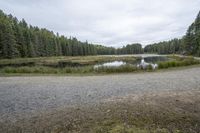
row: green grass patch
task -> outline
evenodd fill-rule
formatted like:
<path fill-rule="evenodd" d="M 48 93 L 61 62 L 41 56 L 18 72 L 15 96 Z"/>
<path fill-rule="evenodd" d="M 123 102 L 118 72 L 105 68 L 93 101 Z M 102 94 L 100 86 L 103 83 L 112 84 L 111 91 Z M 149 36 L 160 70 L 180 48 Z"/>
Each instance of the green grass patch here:
<path fill-rule="evenodd" d="M 89 73 L 93 72 L 93 67 L 88 66 L 86 67 L 71 67 L 59 68 L 55 68 L 39 66 L 34 66 L 36 67 L 7 67 L 0 69 L 1 74 L 2 73 L 5 73 L 10 74 L 15 73 L 24 74 L 22 73 L 33 74 L 59 74 L 76 73 Z"/>
<path fill-rule="evenodd" d="M 158 65 L 159 69 L 164 69 L 173 67 L 177 67 L 186 66 L 200 64 L 200 61 L 198 60 L 196 60 L 192 57 L 180 57 L 174 56 L 173 58 L 177 59 L 175 60 L 174 60 L 163 62 L 159 62 Z"/>
<path fill-rule="evenodd" d="M 95 72 L 98 73 L 118 73 L 129 72 L 133 72 L 138 71 L 137 67 L 132 65 L 121 65 L 123 66 L 115 67 L 114 66 L 112 67 L 102 66 L 94 69 Z"/>

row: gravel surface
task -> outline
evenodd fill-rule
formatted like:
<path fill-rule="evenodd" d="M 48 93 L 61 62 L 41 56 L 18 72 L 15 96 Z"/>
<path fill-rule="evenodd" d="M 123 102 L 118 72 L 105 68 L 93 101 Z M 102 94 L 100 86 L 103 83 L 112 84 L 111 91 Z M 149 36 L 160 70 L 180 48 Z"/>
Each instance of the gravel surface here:
<path fill-rule="evenodd" d="M 113 97 L 124 96 L 131 94 L 142 94 L 150 92 L 167 91 L 171 91 L 196 90 L 200 90 L 200 68 L 196 67 L 197 68 L 190 68 L 179 70 L 175 70 L 163 72 L 146 73 L 132 74 L 125 74 L 97 76 L 49 76 L 27 77 L 0 77 L 0 120 L 10 119 L 14 120 L 17 115 L 21 114 L 25 115 L 25 114 L 29 115 L 31 113 L 63 107 L 72 106 L 76 105 L 77 106 L 86 104 L 88 105 L 97 103 Z"/>

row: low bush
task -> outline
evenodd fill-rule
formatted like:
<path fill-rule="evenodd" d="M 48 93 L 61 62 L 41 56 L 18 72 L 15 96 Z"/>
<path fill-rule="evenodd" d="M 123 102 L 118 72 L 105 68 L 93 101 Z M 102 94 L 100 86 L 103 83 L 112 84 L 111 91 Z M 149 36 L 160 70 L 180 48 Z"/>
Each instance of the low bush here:
<path fill-rule="evenodd" d="M 53 74 L 58 73 L 60 72 L 56 69 L 47 67 L 16 67 L 18 68 L 14 67 L 6 67 L 0 70 L 2 71 L 0 72 L 5 73 L 42 73 Z"/>
<path fill-rule="evenodd" d="M 200 61 L 193 59 L 195 58 L 188 57 L 186 58 L 180 58 L 177 60 L 168 61 L 164 62 L 159 62 L 158 65 L 159 69 L 161 69 L 173 67 L 187 66 L 191 65 L 200 64 Z"/>
<path fill-rule="evenodd" d="M 0 72 L 3 73 L 28 73 L 45 74 L 56 74 L 61 73 L 59 74 L 70 73 L 88 73 L 93 72 L 93 67 L 73 67 L 57 68 L 46 67 L 40 66 L 37 66 L 33 67 L 7 67 L 0 69 Z"/>
<path fill-rule="evenodd" d="M 93 67 L 91 66 L 87 66 L 83 67 L 66 67 L 62 69 L 59 70 L 63 73 L 89 73 L 93 72 Z"/>
<path fill-rule="evenodd" d="M 110 67 L 102 66 L 94 69 L 95 72 L 100 73 L 115 73 L 130 72 L 134 72 L 138 70 L 137 67 L 136 67 L 132 65 L 121 65 L 123 66 L 115 67 Z"/>

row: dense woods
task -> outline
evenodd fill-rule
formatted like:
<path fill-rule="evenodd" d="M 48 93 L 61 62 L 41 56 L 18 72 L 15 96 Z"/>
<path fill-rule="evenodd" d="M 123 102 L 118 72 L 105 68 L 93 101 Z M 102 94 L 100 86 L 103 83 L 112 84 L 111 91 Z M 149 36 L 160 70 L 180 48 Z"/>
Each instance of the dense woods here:
<path fill-rule="evenodd" d="M 117 54 L 139 54 L 143 53 L 143 49 L 141 44 L 133 44 L 129 45 L 130 44 L 127 45 L 122 48 L 117 49 Z"/>
<path fill-rule="evenodd" d="M 175 54 L 173 53 L 181 54 L 181 53 L 183 50 L 183 44 L 182 46 L 183 40 L 181 39 L 172 39 L 174 40 L 160 42 L 158 43 L 148 45 L 144 48 L 144 52 L 147 53 L 151 53 L 166 54 Z"/>
<path fill-rule="evenodd" d="M 189 55 L 200 56 L 200 12 L 196 19 L 188 29 L 186 35 L 181 39 L 174 39 L 169 41 L 165 41 L 153 44 L 148 45 L 143 49 L 141 44 L 133 44 L 127 45 L 121 48 L 108 47 L 100 45 L 91 44 L 86 41 L 82 42 L 78 40 L 74 37 L 70 37 L 68 38 L 64 36 L 55 33 L 46 29 L 42 28 L 35 27 L 27 24 L 23 18 L 20 22 L 16 17 L 14 17 L 11 15 L 7 15 L 2 11 L 0 10 L 0 58 L 33 57 L 37 57 L 60 56 L 74 56 L 97 55 L 102 55 L 125 54 L 140 54 L 144 52 L 147 53 L 170 54 L 175 54 L 173 53 L 181 54 L 185 54 Z"/>
<path fill-rule="evenodd" d="M 58 33 L 56 34 L 53 32 L 46 29 L 42 29 L 28 25 L 24 19 L 20 21 L 15 17 L 11 15 L 7 15 L 3 13 L 4 12 L 0 10 L 0 57 L 3 58 L 29 57 L 35 57 L 58 56 L 73 56 L 96 55 L 100 55 L 123 54 L 129 54 L 140 53 L 142 48 L 143 47 L 139 44 L 128 45 L 128 46 L 121 49 L 116 49 L 112 47 L 107 47 L 100 45 L 89 44 L 86 40 L 86 42 L 82 42 L 73 37 L 68 38 L 64 36 L 60 36 Z"/>
<path fill-rule="evenodd" d="M 58 34 L 55 35 L 53 32 L 49 31 L 46 29 L 41 29 L 37 27 L 29 26 L 25 21 L 25 20 L 20 21 L 16 18 L 11 15 L 5 15 L 1 10 L 0 12 L 0 54 L 2 58 L 26 57 L 33 57 L 54 56 L 62 56 L 60 55 L 67 56 L 88 55 L 96 55 L 98 47 L 87 42 L 81 42 L 79 41 L 75 38 L 67 38 Z"/>
<path fill-rule="evenodd" d="M 184 35 L 182 39 L 175 39 L 168 41 L 161 42 L 149 45 L 148 45 L 144 48 L 144 52 L 149 53 L 167 54 L 173 54 L 175 53 L 180 54 L 184 54 L 196 56 L 200 56 L 200 12 L 199 12 L 195 20 L 188 29 L 185 36 Z"/>
<path fill-rule="evenodd" d="M 183 38 L 184 42 L 184 48 L 188 55 L 189 54 L 197 56 L 200 56 L 200 12 L 199 12 L 196 19 L 195 20 L 188 29 L 186 34 Z"/>

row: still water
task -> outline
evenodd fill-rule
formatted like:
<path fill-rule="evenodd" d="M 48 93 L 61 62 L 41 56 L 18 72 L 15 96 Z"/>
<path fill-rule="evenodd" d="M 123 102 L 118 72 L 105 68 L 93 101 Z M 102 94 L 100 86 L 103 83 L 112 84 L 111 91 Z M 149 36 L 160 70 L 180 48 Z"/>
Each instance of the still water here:
<path fill-rule="evenodd" d="M 118 67 L 124 65 L 132 65 L 137 66 L 137 65 L 142 63 L 153 64 L 157 64 L 155 63 L 163 61 L 167 61 L 170 59 L 164 56 L 154 56 L 150 57 L 150 56 L 148 57 L 144 57 L 140 59 L 135 60 L 137 61 L 130 62 L 122 61 L 118 61 L 106 62 L 94 65 L 94 68 L 103 67 Z"/>

